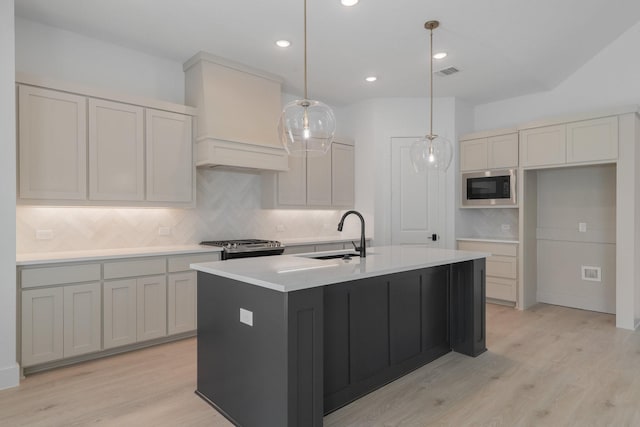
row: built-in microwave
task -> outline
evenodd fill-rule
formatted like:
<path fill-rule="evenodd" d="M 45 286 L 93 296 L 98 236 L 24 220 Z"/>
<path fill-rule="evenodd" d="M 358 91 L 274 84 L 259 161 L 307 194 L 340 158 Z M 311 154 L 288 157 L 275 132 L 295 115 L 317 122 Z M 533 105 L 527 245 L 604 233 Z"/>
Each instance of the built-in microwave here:
<path fill-rule="evenodd" d="M 504 170 L 490 170 L 479 172 L 462 173 L 462 206 L 467 207 L 516 206 L 517 202 L 516 193 L 516 169 L 508 169 Z"/>

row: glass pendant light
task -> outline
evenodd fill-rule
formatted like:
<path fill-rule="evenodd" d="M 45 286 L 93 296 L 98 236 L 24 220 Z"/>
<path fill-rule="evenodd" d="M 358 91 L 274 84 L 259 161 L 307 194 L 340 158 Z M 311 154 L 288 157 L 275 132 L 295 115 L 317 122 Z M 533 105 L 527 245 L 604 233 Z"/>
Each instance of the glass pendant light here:
<path fill-rule="evenodd" d="M 446 171 L 451 163 L 452 155 L 452 146 L 449 140 L 433 133 L 433 30 L 439 26 L 439 21 L 427 21 L 423 26 L 430 31 L 430 127 L 429 134 L 423 138 L 414 142 L 411 147 L 410 154 L 411 160 L 415 171 L 419 173 L 428 170 Z"/>
<path fill-rule="evenodd" d="M 285 105 L 279 120 L 278 130 L 281 141 L 289 155 L 299 157 L 305 156 L 310 157 L 325 155 L 329 151 L 335 132 L 336 122 L 332 109 L 325 104 L 319 101 L 308 99 L 307 88 L 307 0 L 304 0 L 304 98 L 290 102 Z"/>

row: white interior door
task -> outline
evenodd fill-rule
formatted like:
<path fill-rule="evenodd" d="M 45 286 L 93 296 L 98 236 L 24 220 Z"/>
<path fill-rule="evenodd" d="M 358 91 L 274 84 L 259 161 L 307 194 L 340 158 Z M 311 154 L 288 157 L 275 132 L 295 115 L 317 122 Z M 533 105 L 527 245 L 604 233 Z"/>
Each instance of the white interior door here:
<path fill-rule="evenodd" d="M 391 190 L 391 238 L 392 244 L 427 244 L 436 247 L 440 246 L 441 236 L 444 232 L 444 221 L 445 203 L 443 187 L 444 177 L 437 172 L 428 172 L 416 173 L 412 166 L 410 158 L 410 150 L 412 143 L 420 137 L 391 138 L 391 169 L 392 183 Z M 433 233 L 439 237 L 437 241 L 432 240 Z"/>

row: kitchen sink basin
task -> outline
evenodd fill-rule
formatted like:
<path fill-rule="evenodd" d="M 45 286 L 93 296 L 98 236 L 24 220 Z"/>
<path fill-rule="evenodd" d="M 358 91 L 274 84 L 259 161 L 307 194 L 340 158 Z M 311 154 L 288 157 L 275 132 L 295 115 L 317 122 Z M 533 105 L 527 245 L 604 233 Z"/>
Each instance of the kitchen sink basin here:
<path fill-rule="evenodd" d="M 304 256 L 307 258 L 326 260 L 329 259 L 342 259 L 355 257 L 359 257 L 359 254 L 354 252 L 355 253 L 344 253 L 336 254 L 322 255 L 312 256 L 314 255 Z"/>

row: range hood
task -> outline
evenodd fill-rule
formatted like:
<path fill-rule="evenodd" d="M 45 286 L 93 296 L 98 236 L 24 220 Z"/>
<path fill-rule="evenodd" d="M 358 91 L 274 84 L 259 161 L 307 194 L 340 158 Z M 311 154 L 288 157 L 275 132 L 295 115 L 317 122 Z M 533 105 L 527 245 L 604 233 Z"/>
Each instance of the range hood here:
<path fill-rule="evenodd" d="M 196 166 L 201 167 L 224 166 L 228 167 L 278 171 L 288 170 L 288 155 L 278 139 L 277 126 L 282 107 L 281 96 L 281 88 L 282 80 L 277 76 L 204 52 L 200 52 L 184 63 L 183 69 L 185 74 L 185 102 L 198 109 L 195 132 L 196 138 Z"/>

